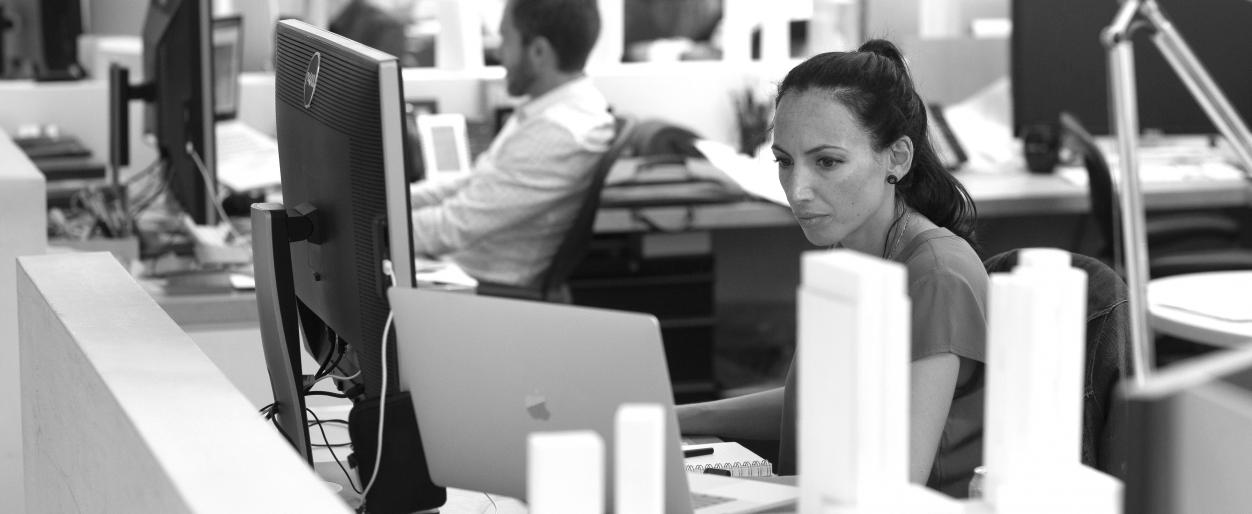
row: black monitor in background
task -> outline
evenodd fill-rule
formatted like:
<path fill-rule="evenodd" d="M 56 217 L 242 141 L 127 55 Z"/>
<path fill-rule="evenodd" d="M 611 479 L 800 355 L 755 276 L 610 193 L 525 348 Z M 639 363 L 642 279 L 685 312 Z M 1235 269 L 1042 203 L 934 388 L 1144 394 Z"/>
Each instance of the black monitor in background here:
<path fill-rule="evenodd" d="M 310 456 L 303 397 L 317 377 L 305 377 L 300 367 L 300 328 L 312 356 L 339 377 L 350 377 L 337 383 L 353 404 L 348 426 L 361 481 L 368 482 L 375 463 L 380 402 L 386 405 L 379 477 L 366 498 L 372 512 L 406 512 L 441 506 L 446 497 L 443 489 L 430 484 L 411 404 L 397 383 L 394 330 L 388 328 L 390 309 L 386 294 L 394 279 L 396 287 L 415 287 L 408 183 L 405 173 L 405 116 L 400 67 L 395 57 L 298 21 L 286 19 L 277 25 L 275 44 L 275 103 L 283 204 L 256 204 L 252 209 L 254 259 L 262 337 L 275 398 L 275 420 L 284 434 L 307 460 Z M 388 275 L 385 260 L 395 268 Z"/>
<path fill-rule="evenodd" d="M 240 80 L 243 64 L 243 49 L 244 21 L 240 15 L 213 18 L 211 31 L 214 108 L 215 120 L 221 121 L 234 119 L 238 115 L 240 92 Z"/>
<path fill-rule="evenodd" d="M 1240 347 L 1199 356 L 1158 370 L 1143 385 L 1127 387 L 1125 395 L 1128 404 L 1127 441 L 1127 461 L 1124 506 L 1127 513 L 1154 514 L 1193 512 L 1246 512 L 1252 503 L 1252 489 L 1246 483 L 1252 467 L 1252 347 Z"/>
<path fill-rule="evenodd" d="M 184 210 L 197 224 L 208 225 L 217 223 L 216 199 L 217 195 L 215 138 L 214 127 L 212 50 L 211 39 L 212 2 L 192 0 L 153 0 L 148 7 L 142 35 L 144 76 L 153 86 L 153 100 L 147 107 L 145 117 L 145 132 L 154 135 L 160 157 L 164 160 L 168 191 Z"/>
<path fill-rule="evenodd" d="M 1111 23 L 1120 4 L 1118 0 L 1012 0 L 1011 72 L 1014 132 L 1020 136 L 1024 127 L 1037 124 L 1056 124 L 1061 110 L 1076 114 L 1094 135 L 1110 134 L 1107 54 L 1100 38 L 1101 31 Z M 1252 114 L 1252 19 L 1252 3 L 1240 0 L 1156 0 L 1235 109 L 1245 119 Z M 1173 134 L 1201 134 L 1218 132 L 1144 30 L 1136 32 L 1134 43 L 1140 126 L 1141 130 Z"/>
<path fill-rule="evenodd" d="M 78 60 L 78 38 L 83 32 L 81 0 L 39 0 L 40 12 L 40 46 L 43 54 L 36 65 L 35 76 L 36 80 L 77 80 L 85 77 L 85 73 Z"/>
<path fill-rule="evenodd" d="M 129 164 L 129 100 L 145 101 L 144 132 L 153 136 L 163 168 L 167 191 L 196 224 L 211 225 L 218 222 L 215 135 L 214 129 L 213 70 L 211 28 L 212 2 L 191 0 L 152 0 L 147 9 L 142 34 L 144 83 L 135 85 L 129 84 L 129 70 L 113 64 L 109 71 L 110 163 L 115 169 Z"/>

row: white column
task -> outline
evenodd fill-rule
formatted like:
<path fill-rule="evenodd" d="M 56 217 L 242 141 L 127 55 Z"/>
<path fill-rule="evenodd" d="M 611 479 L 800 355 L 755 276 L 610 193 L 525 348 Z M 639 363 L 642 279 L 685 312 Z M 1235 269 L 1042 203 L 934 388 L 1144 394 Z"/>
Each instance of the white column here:
<path fill-rule="evenodd" d="M 1018 266 L 1010 273 L 993 274 L 990 280 L 988 315 L 988 356 L 984 463 L 987 468 L 984 499 L 999 512 L 1115 512 L 1120 503 L 1120 486 L 1117 481 L 1081 465 L 1082 399 L 1084 378 L 1086 273 L 1070 266 L 1069 252 L 1052 249 L 1022 249 Z"/>
<path fill-rule="evenodd" d="M 758 0 L 723 0 L 723 12 L 721 30 L 721 43 L 724 61 L 735 62 L 747 62 L 751 60 L 751 34 L 753 29 L 757 24 L 757 6 Z"/>
<path fill-rule="evenodd" d="M 799 513 L 806 514 L 837 512 L 959 512 L 962 507 L 956 501 L 908 482 L 909 428 L 910 304 L 905 287 L 906 273 L 903 266 L 846 250 L 807 253 L 802 256 L 797 358 L 799 387 L 798 422 Z"/>
<path fill-rule="evenodd" d="M 807 55 L 811 56 L 830 51 L 852 51 L 859 45 L 861 40 L 860 8 L 857 0 L 813 0 L 813 14 L 808 24 L 808 41 Z"/>
<path fill-rule="evenodd" d="M 530 514 L 596 514 L 605 512 L 604 496 L 605 468 L 604 443 L 599 434 L 588 430 L 554 432 L 537 432 L 529 434 L 527 445 L 527 501 Z"/>
<path fill-rule="evenodd" d="M 601 24 L 600 34 L 589 58 L 588 65 L 607 66 L 619 64 L 625 50 L 624 35 L 624 0 L 597 0 Z"/>
<path fill-rule="evenodd" d="M 759 8 L 758 17 L 761 21 L 761 31 L 760 60 L 764 62 L 782 62 L 790 59 L 790 20 L 787 10 L 775 7 L 765 6 Z"/>
<path fill-rule="evenodd" d="M 482 28 L 481 14 L 473 3 L 462 0 L 438 0 L 438 17 L 440 24 L 440 30 L 436 42 L 436 66 L 441 69 L 452 70 L 478 69 L 484 67 Z"/>
<path fill-rule="evenodd" d="M 665 464 L 665 410 L 660 404 L 622 404 L 616 412 L 614 452 L 615 471 L 613 475 L 615 487 L 613 496 L 616 514 L 651 514 L 663 512 L 665 507 L 665 485 L 666 481 Z"/>

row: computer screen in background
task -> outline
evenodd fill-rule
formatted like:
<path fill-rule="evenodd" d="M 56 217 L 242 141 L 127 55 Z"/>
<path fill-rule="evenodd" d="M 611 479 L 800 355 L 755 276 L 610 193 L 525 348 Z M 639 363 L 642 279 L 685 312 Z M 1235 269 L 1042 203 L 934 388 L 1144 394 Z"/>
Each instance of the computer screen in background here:
<path fill-rule="evenodd" d="M 1014 130 L 1019 137 L 1027 125 L 1056 124 L 1061 110 L 1075 114 L 1094 135 L 1110 134 L 1107 53 L 1100 39 L 1101 31 L 1112 22 L 1120 3 L 1114 0 L 1012 0 L 1011 72 Z M 1239 114 L 1252 116 L 1252 38 L 1252 3 L 1235 0 L 1156 0 Z M 1134 40 L 1136 80 L 1141 130 L 1177 134 L 1217 133 L 1215 128 L 1144 30 L 1138 32 Z"/>
<path fill-rule="evenodd" d="M 471 167 L 468 147 L 467 124 L 465 117 L 458 113 L 447 113 L 443 114 L 418 114 L 415 119 L 421 146 L 426 178 L 454 175 L 468 171 Z"/>
<path fill-rule="evenodd" d="M 215 119 L 219 121 L 234 119 L 238 113 L 240 88 L 240 76 L 242 71 L 243 49 L 243 19 L 239 16 L 213 18 L 211 31 L 214 86 L 214 107 Z"/>
<path fill-rule="evenodd" d="M 341 380 L 337 383 L 354 405 L 348 424 L 362 482 L 370 483 L 376 455 L 381 457 L 379 480 L 365 497 L 379 511 L 412 511 L 442 505 L 445 492 L 424 479 L 425 467 L 411 407 L 397 383 L 394 331 L 389 329 L 388 287 L 415 287 L 410 212 L 403 145 L 405 133 L 403 92 L 399 64 L 394 57 L 296 20 L 279 22 L 276 33 L 275 76 L 277 134 L 284 205 L 266 204 L 253 207 L 253 241 L 262 332 L 279 425 L 304 457 L 308 458 L 305 414 L 301 395 L 311 385 L 291 355 L 300 350 L 294 317 L 298 318 L 310 354 Z M 380 397 L 385 400 L 384 441 L 377 442 Z M 387 501 L 404 509 L 382 508 Z M 292 236 L 273 236 L 289 229 Z M 388 258 L 394 270 L 384 267 Z M 276 218 L 284 224 L 274 229 Z"/>
<path fill-rule="evenodd" d="M 1124 512 L 1155 514 L 1189 512 L 1244 512 L 1252 502 L 1252 489 L 1245 484 L 1252 464 L 1252 346 L 1211 353 L 1163 368 L 1149 377 L 1145 384 L 1127 388 L 1128 420 L 1125 435 L 1128 441 Z"/>
<path fill-rule="evenodd" d="M 188 0 L 154 0 L 149 4 L 142 33 L 144 76 L 151 86 L 151 99 L 145 111 L 145 132 L 154 135 L 160 157 L 164 160 L 168 191 L 190 217 L 199 225 L 214 225 L 218 221 L 216 165 L 213 94 L 214 88 L 211 31 L 211 2 Z"/>

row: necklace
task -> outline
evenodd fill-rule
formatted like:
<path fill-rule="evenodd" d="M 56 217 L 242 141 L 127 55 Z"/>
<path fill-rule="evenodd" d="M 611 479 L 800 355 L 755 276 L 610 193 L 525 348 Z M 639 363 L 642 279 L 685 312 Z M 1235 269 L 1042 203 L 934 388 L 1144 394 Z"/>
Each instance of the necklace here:
<path fill-rule="evenodd" d="M 884 249 L 883 259 L 887 260 L 897 251 L 902 240 L 908 229 L 909 223 L 911 219 L 911 210 L 906 208 L 903 221 L 901 228 L 897 233 L 893 244 L 889 247 Z"/>

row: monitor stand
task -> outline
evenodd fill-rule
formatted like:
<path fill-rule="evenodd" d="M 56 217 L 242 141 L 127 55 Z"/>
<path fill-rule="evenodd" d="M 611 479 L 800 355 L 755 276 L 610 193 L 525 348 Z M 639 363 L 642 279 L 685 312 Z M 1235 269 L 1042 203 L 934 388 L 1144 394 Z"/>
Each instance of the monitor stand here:
<path fill-rule="evenodd" d="M 303 390 L 309 378 L 301 373 L 299 321 L 314 322 L 315 315 L 301 305 L 295 293 L 290 243 L 318 238 L 313 209 L 300 206 L 291 212 L 278 203 L 257 203 L 251 207 L 252 236 L 255 284 L 264 353 L 275 400 L 275 419 L 283 434 L 312 467 L 312 458 Z M 404 513 L 437 508 L 446 503 L 446 489 L 431 482 L 411 401 L 406 390 L 386 394 L 386 451 L 381 452 L 381 462 L 376 462 L 379 397 L 352 398 L 353 406 L 348 422 L 358 476 L 367 481 L 375 465 L 379 465 L 378 482 L 368 490 L 367 500 L 370 512 L 387 513 Z M 313 326 L 305 322 L 306 335 Z M 394 334 L 388 344 L 394 344 Z"/>
<path fill-rule="evenodd" d="M 284 436 L 311 466 L 312 460 L 303 392 L 305 380 L 301 367 L 297 301 L 291 267 L 290 243 L 307 239 L 313 230 L 313 224 L 307 216 L 290 216 L 281 204 L 265 203 L 253 205 L 251 213 L 255 287 L 264 354 L 274 396 L 273 412 L 276 424 Z"/>

